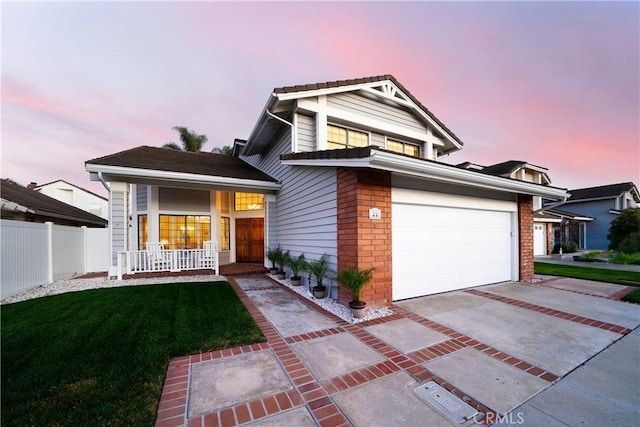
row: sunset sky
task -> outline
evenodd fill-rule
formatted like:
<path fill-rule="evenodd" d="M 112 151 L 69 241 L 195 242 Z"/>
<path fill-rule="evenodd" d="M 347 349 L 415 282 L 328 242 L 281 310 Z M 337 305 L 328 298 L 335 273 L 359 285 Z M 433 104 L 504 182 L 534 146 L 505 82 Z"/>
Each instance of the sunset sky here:
<path fill-rule="evenodd" d="M 387 74 L 392 74 L 465 143 L 463 150 L 441 160 L 454 164 L 468 161 L 486 165 L 514 159 L 549 168 L 552 185 L 569 189 L 630 181 L 640 185 L 640 2 L 359 2 L 355 3 L 249 2 L 1 2 L 2 128 L 2 176 L 25 185 L 32 181 L 43 183 L 63 179 L 106 196 L 103 186 L 90 182 L 84 161 L 142 145 L 159 146 L 178 139 L 172 127 L 182 125 L 208 136 L 207 151 L 247 137 L 274 87 Z"/>

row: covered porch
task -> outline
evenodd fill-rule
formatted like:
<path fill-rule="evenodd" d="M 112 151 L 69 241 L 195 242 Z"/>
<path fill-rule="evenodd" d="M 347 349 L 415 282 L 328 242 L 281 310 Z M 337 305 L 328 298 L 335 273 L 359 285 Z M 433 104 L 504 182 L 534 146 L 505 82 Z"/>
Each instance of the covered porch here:
<path fill-rule="evenodd" d="M 205 153 L 192 153 L 154 147 L 139 147 L 128 151 L 86 162 L 86 168 L 92 179 L 101 181 L 109 191 L 110 277 L 121 277 L 132 274 L 147 274 L 196 270 L 220 272 L 220 266 L 235 263 L 257 263 L 265 266 L 265 249 L 268 245 L 268 205 L 275 203 L 275 195 L 281 185 L 274 179 L 235 157 Z"/>

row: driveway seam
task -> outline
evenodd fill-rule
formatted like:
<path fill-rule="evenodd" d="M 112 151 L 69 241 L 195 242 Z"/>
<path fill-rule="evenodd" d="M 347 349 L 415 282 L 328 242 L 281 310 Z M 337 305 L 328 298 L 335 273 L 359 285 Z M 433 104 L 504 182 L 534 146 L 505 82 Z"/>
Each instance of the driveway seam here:
<path fill-rule="evenodd" d="M 549 315 L 558 318 L 586 325 L 624 335 L 630 333 L 631 329 L 622 326 L 596 320 L 566 312 L 546 307 L 491 293 L 474 289 L 464 291 L 467 293 L 523 308 L 533 311 Z"/>

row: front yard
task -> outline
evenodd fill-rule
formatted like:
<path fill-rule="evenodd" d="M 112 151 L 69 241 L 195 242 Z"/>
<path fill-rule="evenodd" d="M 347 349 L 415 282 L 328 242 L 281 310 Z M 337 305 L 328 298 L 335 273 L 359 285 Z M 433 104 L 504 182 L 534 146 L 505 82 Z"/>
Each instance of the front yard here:
<path fill-rule="evenodd" d="M 2 425 L 93 425 L 150 426 L 154 422 L 168 361 L 172 357 L 265 341 L 264 336 L 227 282 L 143 286 L 95 290 L 65 294 L 3 306 L 1 311 Z"/>
<path fill-rule="evenodd" d="M 640 287 L 640 273 L 629 271 L 613 270 L 597 268 L 558 264 L 535 262 L 534 272 L 538 274 L 568 277 L 605 282 L 629 286 L 635 286 Z M 640 288 L 623 297 L 623 300 L 633 302 L 640 303 Z"/>

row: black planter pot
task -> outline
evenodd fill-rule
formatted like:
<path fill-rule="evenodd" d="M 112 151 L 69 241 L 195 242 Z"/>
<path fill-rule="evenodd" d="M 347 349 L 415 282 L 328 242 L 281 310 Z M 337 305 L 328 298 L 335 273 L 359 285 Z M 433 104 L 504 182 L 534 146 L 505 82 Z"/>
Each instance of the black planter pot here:
<path fill-rule="evenodd" d="M 268 270 L 271 275 L 276 275 L 278 273 L 278 269 L 276 268 L 272 268 Z"/>
<path fill-rule="evenodd" d="M 286 278 L 286 273 L 284 272 L 279 272 L 281 271 L 277 272 L 276 277 L 281 280 Z"/>
<path fill-rule="evenodd" d="M 316 286 L 312 289 L 313 291 L 314 297 L 318 299 L 321 299 L 325 297 L 326 287 L 324 286 Z"/>
<path fill-rule="evenodd" d="M 301 277 L 299 276 L 292 276 L 290 280 L 291 280 L 292 287 L 293 286 L 300 286 L 301 284 Z"/>

